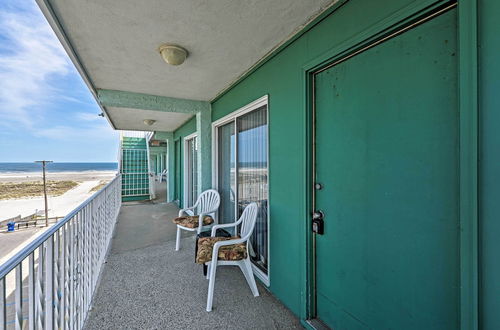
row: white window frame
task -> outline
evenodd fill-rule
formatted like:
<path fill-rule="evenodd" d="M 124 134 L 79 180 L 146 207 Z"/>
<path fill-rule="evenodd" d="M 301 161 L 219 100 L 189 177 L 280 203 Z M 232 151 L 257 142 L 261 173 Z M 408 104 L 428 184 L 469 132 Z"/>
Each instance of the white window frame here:
<path fill-rule="evenodd" d="M 184 157 L 183 166 L 183 184 L 184 188 L 183 195 L 183 203 L 184 207 L 190 207 L 193 205 L 188 205 L 186 204 L 188 200 L 188 171 L 189 167 L 188 160 L 188 141 L 192 139 L 197 137 L 197 133 L 196 132 L 184 137 L 183 142 L 183 153 Z M 199 191 L 195 191 L 196 195 L 199 195 Z M 198 139 L 196 139 L 196 143 L 198 144 Z M 195 200 L 192 202 L 194 203 L 197 201 Z M 199 153 L 198 147 L 197 145 L 197 149 Z M 199 189 L 199 184 L 198 187 Z"/>
<path fill-rule="evenodd" d="M 271 261 L 270 248 L 270 200 L 269 159 L 269 147 L 270 143 L 269 138 L 269 108 L 268 95 L 264 95 L 258 99 L 217 120 L 212 123 L 212 183 L 213 187 L 218 191 L 218 127 L 222 126 L 231 122 L 235 122 L 235 130 L 237 129 L 236 124 L 236 118 L 255 110 L 265 105 L 267 106 L 267 113 L 266 113 L 268 140 L 267 151 L 268 195 L 267 208 L 268 206 L 267 215 L 267 239 L 268 244 L 267 248 L 268 256 L 268 260 L 267 275 L 260 269 L 252 263 L 253 272 L 266 286 L 270 286 Z M 237 152 L 237 144 L 235 147 Z"/>

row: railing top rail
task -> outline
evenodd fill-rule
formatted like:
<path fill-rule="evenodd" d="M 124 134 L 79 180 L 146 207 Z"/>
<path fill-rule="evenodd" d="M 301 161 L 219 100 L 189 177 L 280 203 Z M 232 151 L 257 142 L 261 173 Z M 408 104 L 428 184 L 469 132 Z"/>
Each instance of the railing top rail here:
<path fill-rule="evenodd" d="M 0 279 L 1 279 L 11 272 L 16 266 L 26 258 L 42 244 L 63 226 L 69 221 L 79 212 L 84 208 L 92 201 L 105 191 L 105 190 L 119 179 L 121 175 L 117 173 L 117 176 L 103 188 L 91 196 L 81 204 L 62 219 L 49 228 L 49 229 L 39 236 L 32 241 L 21 250 L 0 266 Z"/>
<path fill-rule="evenodd" d="M 145 131 L 120 131 L 121 138 L 122 137 L 141 138 L 149 139 L 148 138 L 149 134 L 155 132 Z"/>

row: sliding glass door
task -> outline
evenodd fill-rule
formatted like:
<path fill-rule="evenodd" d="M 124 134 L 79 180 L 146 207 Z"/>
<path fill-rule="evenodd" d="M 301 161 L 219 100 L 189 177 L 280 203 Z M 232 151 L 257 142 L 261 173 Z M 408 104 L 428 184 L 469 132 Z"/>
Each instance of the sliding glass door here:
<path fill-rule="evenodd" d="M 242 212 L 247 205 L 255 201 L 258 205 L 259 209 L 256 225 L 250 241 L 249 253 L 254 264 L 266 277 L 268 270 L 268 134 L 267 111 L 267 97 L 265 102 L 261 102 L 229 118 L 216 127 L 217 149 L 217 187 L 221 195 L 221 205 L 219 213 L 219 223 L 233 222 Z"/>

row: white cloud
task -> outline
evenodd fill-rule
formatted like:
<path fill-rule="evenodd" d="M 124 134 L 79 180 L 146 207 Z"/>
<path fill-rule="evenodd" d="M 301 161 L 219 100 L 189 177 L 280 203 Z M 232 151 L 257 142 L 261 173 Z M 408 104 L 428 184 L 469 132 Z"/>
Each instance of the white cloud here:
<path fill-rule="evenodd" d="M 75 116 L 78 120 L 85 121 L 85 122 L 103 120 L 103 118 L 97 115 L 99 114 L 96 113 L 80 112 L 79 112 L 80 113 L 76 113 Z"/>
<path fill-rule="evenodd" d="M 51 98 L 57 96 L 58 92 L 48 81 L 58 75 L 67 75 L 72 71 L 71 63 L 59 42 L 34 3 L 30 1 L 20 2 L 30 7 L 15 11 L 0 10 L 0 35 L 8 42 L 2 42 L 0 61 L 0 121 L 30 128 L 43 116 L 42 105 L 50 102 Z"/>
<path fill-rule="evenodd" d="M 99 124 L 93 124 L 92 126 L 84 127 L 79 127 L 59 125 L 48 128 L 39 128 L 33 133 L 35 136 L 47 138 L 57 140 L 72 140 L 77 141 L 80 139 L 92 139 L 96 140 L 103 139 L 107 139 L 116 140 L 118 136 L 118 132 L 113 130 L 105 120 L 102 118 L 103 122 Z"/>
<path fill-rule="evenodd" d="M 32 151 L 40 155 L 51 154 L 55 158 L 70 160 L 80 160 L 78 153 L 73 151 L 91 152 L 88 161 L 98 160 L 93 158 L 108 159 L 109 150 L 115 150 L 119 132 L 113 130 L 105 119 L 97 116 L 100 109 L 94 102 L 83 85 L 75 82 L 78 75 L 66 53 L 33 0 L 0 0 L 0 161 L 7 159 L 29 159 L 30 156 L 22 155 L 17 151 L 26 149 L 26 141 L 33 141 Z"/>

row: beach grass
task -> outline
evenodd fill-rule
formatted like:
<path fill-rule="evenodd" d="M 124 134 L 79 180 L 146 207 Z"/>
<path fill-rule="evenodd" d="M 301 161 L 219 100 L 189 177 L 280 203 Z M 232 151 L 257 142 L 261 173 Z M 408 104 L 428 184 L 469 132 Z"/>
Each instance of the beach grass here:
<path fill-rule="evenodd" d="M 13 199 L 18 199 L 36 197 L 43 197 L 43 182 L 0 182 L 0 200 Z M 73 181 L 66 180 L 68 181 L 47 181 L 47 194 L 50 196 L 58 196 L 63 194 L 69 190 L 77 186 L 79 182 Z"/>
<path fill-rule="evenodd" d="M 101 189 L 105 186 L 111 181 L 109 180 L 101 180 L 98 185 L 94 186 L 90 191 L 90 193 L 99 191 Z"/>

